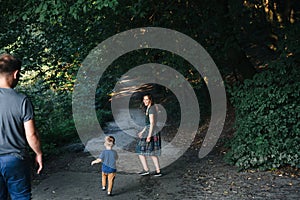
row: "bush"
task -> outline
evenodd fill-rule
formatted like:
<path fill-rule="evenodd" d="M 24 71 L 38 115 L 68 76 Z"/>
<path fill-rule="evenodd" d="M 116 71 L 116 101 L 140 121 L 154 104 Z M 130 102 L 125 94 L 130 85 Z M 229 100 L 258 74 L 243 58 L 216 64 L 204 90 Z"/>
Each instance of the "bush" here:
<path fill-rule="evenodd" d="M 17 88 L 28 96 L 32 102 L 34 106 L 35 114 L 35 120 L 38 132 L 41 138 L 42 144 L 43 152 L 46 156 L 51 154 L 55 154 L 59 153 L 58 148 L 75 140 L 79 138 L 78 137 L 73 118 L 72 113 L 71 96 L 71 92 L 63 91 L 65 92 L 56 92 L 52 90 L 43 90 L 42 87 L 44 85 L 36 83 L 33 87 L 23 87 Z"/>
<path fill-rule="evenodd" d="M 277 168 L 287 165 L 296 167 L 300 167 L 300 163 L 299 159 L 300 155 L 300 97 L 299 93 L 300 89 L 300 69 L 293 57 L 282 56 L 280 60 L 277 60 L 269 64 L 268 69 L 258 74 L 251 80 L 246 80 L 243 85 L 233 87 L 230 91 L 232 96 L 231 100 L 236 109 L 236 121 L 235 125 L 236 131 L 235 135 L 229 143 L 230 150 L 225 157 L 226 161 L 237 166 L 241 169 L 256 168 L 264 170 L 268 169 Z"/>

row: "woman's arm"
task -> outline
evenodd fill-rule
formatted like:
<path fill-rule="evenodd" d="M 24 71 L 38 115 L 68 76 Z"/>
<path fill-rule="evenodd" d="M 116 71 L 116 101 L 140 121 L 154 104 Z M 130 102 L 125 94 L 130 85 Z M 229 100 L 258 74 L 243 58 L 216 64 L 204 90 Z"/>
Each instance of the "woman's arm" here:
<path fill-rule="evenodd" d="M 154 122 L 155 124 L 154 118 L 154 114 L 149 114 L 149 118 L 150 122 L 149 132 L 147 138 L 147 140 L 145 141 L 150 142 L 152 134 L 154 127 Z"/>
<path fill-rule="evenodd" d="M 138 137 L 141 138 L 142 138 L 142 136 L 146 129 L 146 127 L 144 127 L 142 131 L 138 133 Z"/>

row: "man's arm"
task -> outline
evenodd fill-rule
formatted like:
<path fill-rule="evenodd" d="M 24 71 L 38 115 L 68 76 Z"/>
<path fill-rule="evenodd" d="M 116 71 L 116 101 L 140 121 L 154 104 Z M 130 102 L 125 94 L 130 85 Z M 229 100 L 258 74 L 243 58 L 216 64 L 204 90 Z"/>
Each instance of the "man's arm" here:
<path fill-rule="evenodd" d="M 29 145 L 33 151 L 34 151 L 36 155 L 36 160 L 35 158 L 37 165 L 38 163 L 38 167 L 37 174 L 39 174 L 40 173 L 43 167 L 42 156 L 41 145 L 39 137 L 37 132 L 35 126 L 34 120 L 30 120 L 24 123 L 24 125 L 26 138 Z"/>

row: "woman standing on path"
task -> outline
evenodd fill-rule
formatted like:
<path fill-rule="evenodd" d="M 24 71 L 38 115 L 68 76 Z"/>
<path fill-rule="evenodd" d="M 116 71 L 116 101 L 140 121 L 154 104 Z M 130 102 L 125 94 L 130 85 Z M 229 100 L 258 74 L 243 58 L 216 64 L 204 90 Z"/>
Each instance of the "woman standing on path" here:
<path fill-rule="evenodd" d="M 142 175 L 142 176 L 150 174 L 149 169 L 147 162 L 146 156 L 150 156 L 153 162 L 156 169 L 154 176 L 160 176 L 162 175 L 160 169 L 159 161 L 158 156 L 162 155 L 161 154 L 161 141 L 160 134 L 157 130 L 156 124 L 156 120 L 157 114 L 151 94 L 147 94 L 143 96 L 143 101 L 145 112 L 145 125 L 144 129 L 140 132 L 138 134 L 139 140 L 136 149 L 136 151 L 138 155 L 143 167 L 143 171 L 138 174 Z"/>

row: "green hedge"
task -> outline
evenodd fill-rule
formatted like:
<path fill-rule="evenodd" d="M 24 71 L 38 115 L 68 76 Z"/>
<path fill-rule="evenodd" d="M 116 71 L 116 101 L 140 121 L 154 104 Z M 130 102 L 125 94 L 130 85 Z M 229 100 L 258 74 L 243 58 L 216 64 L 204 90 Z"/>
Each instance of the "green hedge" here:
<path fill-rule="evenodd" d="M 300 68 L 295 57 L 288 57 L 286 53 L 279 59 L 269 64 L 266 70 L 259 73 L 251 80 L 247 80 L 241 85 L 233 87 L 229 91 L 232 96 L 231 100 L 236 109 L 236 125 L 235 123 L 236 132 L 233 138 L 229 143 L 230 150 L 225 157 L 226 161 L 237 166 L 241 169 L 257 168 L 263 170 L 277 168 L 288 165 L 289 166 L 300 167 L 300 108 Z"/>

